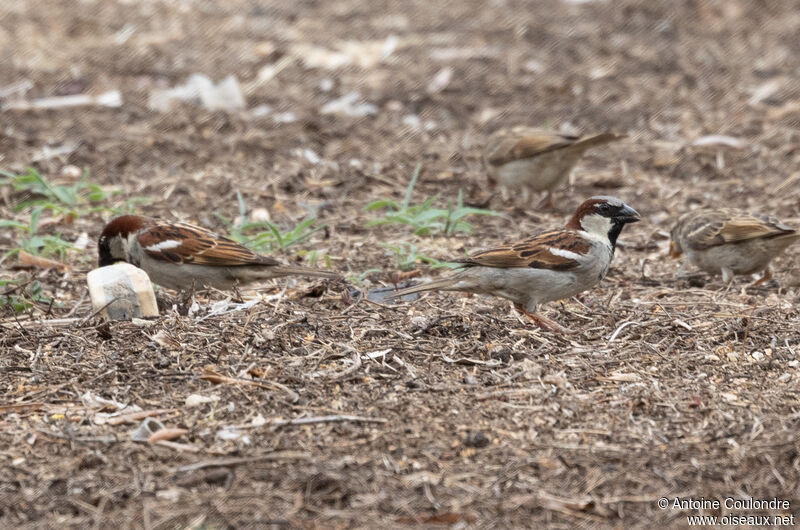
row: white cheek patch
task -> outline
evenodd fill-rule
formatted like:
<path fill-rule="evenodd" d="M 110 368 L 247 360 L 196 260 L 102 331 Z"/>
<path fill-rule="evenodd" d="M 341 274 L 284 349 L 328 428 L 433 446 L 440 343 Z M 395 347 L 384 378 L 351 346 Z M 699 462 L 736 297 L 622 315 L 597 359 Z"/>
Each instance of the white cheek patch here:
<path fill-rule="evenodd" d="M 611 220 L 600 215 L 594 214 L 584 216 L 581 220 L 581 227 L 587 232 L 603 236 L 607 236 L 612 226 Z"/>
<path fill-rule="evenodd" d="M 182 242 L 177 240 L 166 240 L 150 246 L 144 248 L 147 251 L 156 252 L 175 248 L 181 246 Z"/>
<path fill-rule="evenodd" d="M 577 261 L 581 260 L 584 256 L 574 252 L 567 250 L 559 248 L 553 247 L 548 247 L 549 252 L 554 255 L 557 256 L 572 260 Z"/>

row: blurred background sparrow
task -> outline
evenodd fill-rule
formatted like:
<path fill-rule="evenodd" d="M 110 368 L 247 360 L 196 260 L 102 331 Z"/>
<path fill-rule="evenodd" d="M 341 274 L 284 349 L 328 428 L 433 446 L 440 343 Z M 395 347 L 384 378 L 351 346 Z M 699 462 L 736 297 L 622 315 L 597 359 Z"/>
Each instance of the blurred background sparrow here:
<path fill-rule="evenodd" d="M 771 260 L 800 238 L 800 232 L 783 224 L 776 218 L 765 214 L 751 213 L 733 209 L 722 208 L 720 209 L 703 209 L 683 214 L 672 227 L 670 253 L 673 258 L 685 253 L 689 262 L 707 273 L 722 274 L 724 283 L 729 284 L 736 275 L 748 275 L 763 271 L 765 273 L 752 285 L 756 286 L 764 283 L 772 277 L 773 272 Z"/>
<path fill-rule="evenodd" d="M 504 200 L 508 200 L 510 194 L 516 195 L 521 187 L 525 207 L 529 204 L 531 191 L 546 191 L 546 196 L 540 207 L 553 208 L 552 195 L 553 189 L 566 180 L 576 163 L 586 150 L 624 138 L 624 135 L 607 132 L 585 137 L 571 136 L 534 128 L 521 126 L 498 130 L 488 138 L 484 151 L 484 161 L 488 175 L 489 184 L 493 188 L 499 184 Z"/>

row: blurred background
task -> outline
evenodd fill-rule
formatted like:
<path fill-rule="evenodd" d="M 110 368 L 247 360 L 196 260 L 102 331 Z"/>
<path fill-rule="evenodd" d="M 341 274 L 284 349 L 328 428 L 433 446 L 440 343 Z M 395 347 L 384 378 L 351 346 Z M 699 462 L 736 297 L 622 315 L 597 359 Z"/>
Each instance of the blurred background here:
<path fill-rule="evenodd" d="M 630 145 L 608 147 L 616 153 L 597 180 L 632 178 L 645 187 L 671 179 L 694 188 L 678 192 L 687 196 L 722 192 L 717 185 L 706 188 L 709 180 L 766 178 L 771 189 L 788 177 L 797 160 L 798 88 L 799 14 L 791 3 L 730 0 L 659 2 L 568 0 L 559 1 L 357 2 L 153 1 L 5 0 L 0 7 L 0 152 L 2 168 L 19 172 L 32 165 L 55 177 L 65 164 L 89 169 L 98 183 L 124 185 L 126 193 L 165 198 L 158 206 L 225 209 L 238 189 L 256 194 L 267 208 L 282 192 L 317 202 L 362 191 L 373 174 L 391 182 L 406 182 L 416 161 L 425 160 L 429 175 L 451 172 L 453 180 L 440 177 L 443 186 L 482 186 L 485 180 L 479 153 L 486 135 L 501 125 L 525 124 L 584 134 L 608 129 L 631 134 Z M 724 154 L 746 159 L 719 169 L 716 149 L 684 148 L 710 133 L 741 139 Z M 724 194 L 745 203 L 754 198 L 738 181 Z M 91 101 L 73 108 L 74 100 L 47 100 L 81 95 Z M 651 194 L 675 192 L 670 186 L 653 188 Z"/>

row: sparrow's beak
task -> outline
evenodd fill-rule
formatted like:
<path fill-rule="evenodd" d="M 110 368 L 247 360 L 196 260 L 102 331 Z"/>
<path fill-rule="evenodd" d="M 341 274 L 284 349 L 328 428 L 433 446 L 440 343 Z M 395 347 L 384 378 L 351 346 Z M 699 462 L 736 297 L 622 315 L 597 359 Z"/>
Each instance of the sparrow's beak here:
<path fill-rule="evenodd" d="M 681 256 L 682 253 L 678 248 L 674 241 L 670 241 L 669 257 L 673 258 L 677 258 Z"/>
<path fill-rule="evenodd" d="M 623 223 L 631 223 L 638 222 L 641 218 L 638 212 L 629 206 L 627 205 L 623 205 L 619 212 L 615 215 L 615 219 Z"/>

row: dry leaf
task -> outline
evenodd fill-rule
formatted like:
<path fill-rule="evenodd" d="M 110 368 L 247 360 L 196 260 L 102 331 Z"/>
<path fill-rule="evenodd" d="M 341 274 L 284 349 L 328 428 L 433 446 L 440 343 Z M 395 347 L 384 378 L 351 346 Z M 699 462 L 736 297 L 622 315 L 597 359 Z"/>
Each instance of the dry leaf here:
<path fill-rule="evenodd" d="M 31 268 L 54 269 L 61 271 L 67 270 L 69 268 L 67 265 L 60 262 L 32 255 L 21 249 L 18 254 L 18 266 L 25 268 Z"/>
<path fill-rule="evenodd" d="M 149 417 L 156 416 L 160 414 L 168 413 L 176 411 L 178 409 L 153 409 L 134 412 L 112 416 L 110 415 L 106 418 L 105 422 L 111 425 L 115 425 L 127 423 L 133 423 Z M 99 423 L 96 420 L 95 423 Z"/>
<path fill-rule="evenodd" d="M 148 437 L 147 441 L 152 444 L 160 441 L 164 441 L 173 440 L 180 437 L 189 432 L 187 429 L 175 428 L 163 428 L 165 429 L 160 429 L 154 432 Z"/>

